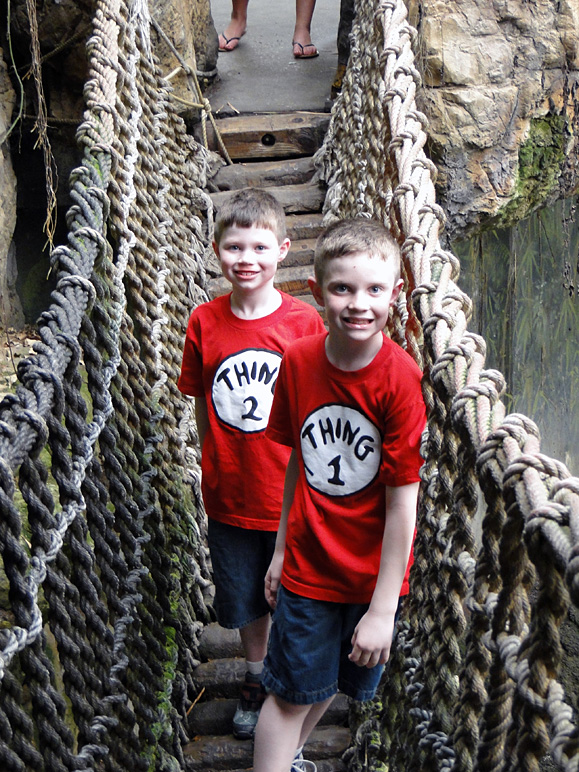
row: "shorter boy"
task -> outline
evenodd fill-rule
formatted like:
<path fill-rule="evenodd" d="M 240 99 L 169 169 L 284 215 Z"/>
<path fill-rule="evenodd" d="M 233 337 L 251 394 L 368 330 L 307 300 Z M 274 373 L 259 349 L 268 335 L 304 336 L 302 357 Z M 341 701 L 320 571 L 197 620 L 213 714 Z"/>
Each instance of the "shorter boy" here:
<path fill-rule="evenodd" d="M 198 432 L 202 451 L 202 493 L 208 518 L 208 537 L 215 588 L 215 609 L 219 623 L 226 628 L 239 629 L 246 660 L 246 674 L 233 724 L 233 732 L 240 740 L 252 737 L 265 693 L 260 681 L 270 628 L 270 609 L 264 597 L 264 577 L 272 557 L 282 501 L 285 470 L 290 451 L 264 436 L 282 355 L 288 344 L 300 337 L 325 330 L 319 314 L 312 306 L 274 289 L 275 270 L 289 250 L 283 206 L 270 193 L 259 189 L 244 189 L 231 195 L 218 211 L 213 246 L 225 277 L 232 283 L 232 292 L 195 308 L 189 320 L 178 387 L 183 393 L 194 396 Z"/>
<path fill-rule="evenodd" d="M 317 239 L 314 278 L 309 283 L 315 298 L 326 310 L 329 333 L 297 341 L 284 354 L 266 436 L 293 448 L 287 470 L 282 512 L 274 556 L 265 580 L 266 596 L 275 609 L 269 647 L 262 680 L 269 692 L 259 719 L 255 737 L 254 772 L 283 772 L 316 769 L 300 755 L 304 743 L 339 688 L 355 700 L 371 700 L 390 652 L 399 595 L 413 539 L 421 461 L 418 450 L 425 423 L 425 409 L 421 391 L 421 371 L 409 355 L 383 334 L 390 310 L 401 290 L 399 245 L 382 225 L 366 218 L 335 222 Z"/>

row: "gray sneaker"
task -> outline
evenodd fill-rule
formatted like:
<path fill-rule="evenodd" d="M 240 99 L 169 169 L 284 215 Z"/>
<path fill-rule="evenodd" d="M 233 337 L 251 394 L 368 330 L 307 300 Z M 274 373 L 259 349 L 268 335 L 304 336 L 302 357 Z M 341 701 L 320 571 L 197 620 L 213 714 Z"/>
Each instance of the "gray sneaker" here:
<path fill-rule="evenodd" d="M 233 734 L 238 739 L 251 739 L 254 735 L 259 715 L 260 710 L 266 695 L 265 689 L 262 686 L 260 677 L 247 672 L 241 690 L 240 700 L 237 706 L 233 721 Z"/>
<path fill-rule="evenodd" d="M 314 762 L 309 760 L 305 760 L 301 751 L 293 760 L 290 772 L 317 772 L 317 768 Z"/>

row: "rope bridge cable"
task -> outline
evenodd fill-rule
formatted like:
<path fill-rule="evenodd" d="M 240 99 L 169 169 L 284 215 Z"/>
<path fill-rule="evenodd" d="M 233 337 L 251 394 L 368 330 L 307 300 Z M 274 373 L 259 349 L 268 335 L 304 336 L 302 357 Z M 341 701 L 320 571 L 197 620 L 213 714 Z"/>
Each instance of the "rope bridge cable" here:
<path fill-rule="evenodd" d="M 0 553 L 9 588 L 9 610 L 0 634 L 0 768 L 8 770 L 180 770 L 199 629 L 212 618 L 204 593 L 210 582 L 204 543 L 197 436 L 189 405 L 176 389 L 185 326 L 191 307 L 205 299 L 205 259 L 213 226 L 206 151 L 189 137 L 151 52 L 149 11 L 145 0 L 98 0 L 90 41 L 85 117 L 77 135 L 84 159 L 72 175 L 67 243 L 52 253 L 58 282 L 51 305 L 39 321 L 40 343 L 19 369 L 20 387 L 0 404 Z M 505 415 L 503 375 L 485 368 L 485 340 L 467 331 L 471 302 L 458 286 L 459 262 L 438 241 L 444 218 L 434 194 L 435 167 L 424 155 L 426 121 L 414 102 L 419 79 L 412 53 L 413 35 L 402 0 L 358 0 L 348 70 L 317 165 L 328 186 L 326 218 L 360 214 L 388 222 L 402 243 L 406 292 L 391 318 L 390 333 L 422 364 L 429 421 L 423 440 L 422 488 L 411 590 L 387 677 L 376 701 L 355 717 L 357 728 L 347 759 L 350 770 L 535 770 L 546 750 L 565 771 L 579 767 L 575 718 L 557 678 L 561 659 L 559 628 L 571 602 L 578 605 L 579 484 L 560 463 L 541 454 L 537 426 L 523 415 Z M 473 525 L 483 517 L 482 542 L 479 549 Z"/>
<path fill-rule="evenodd" d="M 211 616 L 203 593 L 209 582 L 200 505 L 198 458 L 187 449 L 197 441 L 190 408 L 175 388 L 185 324 L 192 306 L 206 299 L 203 257 L 210 244 L 211 201 L 205 191 L 207 155 L 189 136 L 170 103 L 169 91 L 150 52 L 148 8 L 143 0 L 98 2 L 88 47 L 89 77 L 84 91 L 87 108 L 77 136 L 84 160 L 71 176 L 68 243 L 52 252 L 58 283 L 49 309 L 41 316 L 35 354 L 20 365 L 18 390 L 0 403 L 0 552 L 9 587 L 9 616 L 0 633 L 0 767 L 4 770 L 74 770 L 100 768 L 115 770 L 179 769 L 185 712 L 193 697 L 191 679 L 199 631 Z"/>
<path fill-rule="evenodd" d="M 326 220 L 355 215 L 377 217 L 391 226 L 403 245 L 407 314 L 404 345 L 424 369 L 423 390 L 430 418 L 423 442 L 424 464 L 411 590 L 387 676 L 370 716 L 363 714 L 347 758 L 350 770 L 501 770 L 538 770 L 539 760 L 547 751 L 563 770 L 579 769 L 576 720 L 557 679 L 561 661 L 560 626 L 571 602 L 577 605 L 577 571 L 579 483 L 562 464 L 541 454 L 538 427 L 524 415 L 505 415 L 503 375 L 485 368 L 485 340 L 467 330 L 472 301 L 458 288 L 459 260 L 439 244 L 445 215 L 435 201 L 435 167 L 425 155 L 426 121 L 414 102 L 420 82 L 412 50 L 414 35 L 403 0 L 357 0 L 348 68 L 324 144 L 315 159 L 328 188 L 325 207 Z M 399 340 L 404 324 L 399 314 L 391 320 L 391 335 Z M 473 528 L 482 518 L 482 544 L 478 547 Z"/>

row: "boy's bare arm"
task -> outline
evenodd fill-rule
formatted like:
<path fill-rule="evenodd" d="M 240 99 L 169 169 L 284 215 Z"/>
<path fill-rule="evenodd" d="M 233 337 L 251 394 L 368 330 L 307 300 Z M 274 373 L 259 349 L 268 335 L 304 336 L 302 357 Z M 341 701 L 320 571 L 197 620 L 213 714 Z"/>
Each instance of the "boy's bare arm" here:
<path fill-rule="evenodd" d="M 378 664 L 384 664 L 389 658 L 399 594 L 408 562 L 415 527 L 417 498 L 419 483 L 415 483 L 398 487 L 386 487 L 386 518 L 382 546 L 380 567 L 376 585 L 369 608 L 356 627 L 352 640 L 352 651 L 349 656 L 350 660 L 360 666 L 373 667 Z"/>
<path fill-rule="evenodd" d="M 275 608 L 277 601 L 277 594 L 282 572 L 284 556 L 288 515 L 293 502 L 298 476 L 298 465 L 296 451 L 292 450 L 286 470 L 281 517 L 277 533 L 275 549 L 273 557 L 265 578 L 265 594 L 266 600 L 271 607 Z"/>
<path fill-rule="evenodd" d="M 204 397 L 195 397 L 195 415 L 198 434 L 200 447 L 202 449 L 205 437 L 208 430 L 209 424 L 208 412 L 206 398 Z"/>

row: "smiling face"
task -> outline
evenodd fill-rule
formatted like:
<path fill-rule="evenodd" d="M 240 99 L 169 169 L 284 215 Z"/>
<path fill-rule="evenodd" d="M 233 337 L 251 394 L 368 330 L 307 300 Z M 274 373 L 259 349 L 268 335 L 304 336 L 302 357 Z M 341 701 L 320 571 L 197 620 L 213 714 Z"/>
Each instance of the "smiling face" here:
<path fill-rule="evenodd" d="M 373 357 L 382 346 L 382 332 L 387 323 L 390 307 L 395 303 L 402 285 L 394 259 L 383 260 L 379 257 L 371 257 L 364 251 L 330 259 L 325 266 L 321 287 L 314 279 L 310 279 L 310 287 L 318 303 L 325 307 L 330 334 L 329 343 L 333 350 L 344 352 L 364 352 L 363 357 Z"/>
<path fill-rule="evenodd" d="M 214 249 L 220 261 L 223 274 L 233 286 L 234 293 L 257 293 L 261 290 L 271 288 L 278 264 L 287 254 L 290 244 L 287 238 L 280 243 L 271 229 L 259 227 L 241 227 L 233 225 L 225 229 L 219 243 L 214 243 Z"/>

